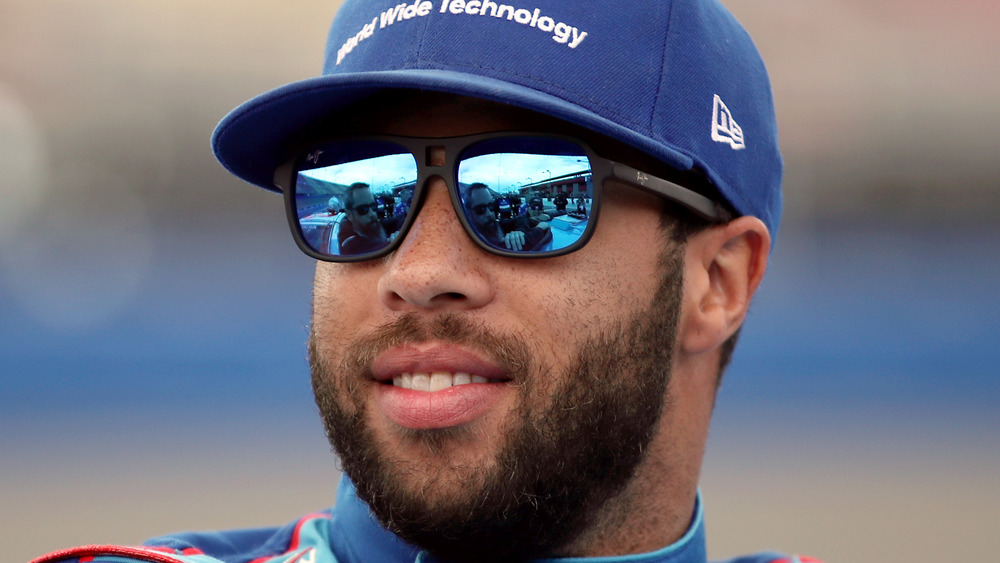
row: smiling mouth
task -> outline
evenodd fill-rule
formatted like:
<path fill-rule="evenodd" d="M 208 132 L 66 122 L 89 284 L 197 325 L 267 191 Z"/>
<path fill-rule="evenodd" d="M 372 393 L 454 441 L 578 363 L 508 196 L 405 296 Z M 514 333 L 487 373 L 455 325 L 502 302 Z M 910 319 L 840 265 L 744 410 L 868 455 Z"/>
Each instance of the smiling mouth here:
<path fill-rule="evenodd" d="M 478 383 L 487 383 L 492 382 L 484 377 L 462 372 L 451 373 L 447 372 L 417 372 L 413 373 L 403 373 L 392 378 L 391 382 L 393 386 L 410 390 L 432 392 L 439 391 L 450 387 Z"/>

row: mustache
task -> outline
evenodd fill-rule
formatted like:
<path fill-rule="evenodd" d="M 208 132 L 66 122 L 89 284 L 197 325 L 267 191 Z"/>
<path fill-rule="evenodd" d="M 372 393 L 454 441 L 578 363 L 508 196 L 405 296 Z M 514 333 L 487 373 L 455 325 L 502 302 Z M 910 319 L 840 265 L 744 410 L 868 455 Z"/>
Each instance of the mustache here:
<path fill-rule="evenodd" d="M 413 313 L 407 313 L 391 321 L 381 324 L 369 332 L 344 346 L 338 373 L 371 376 L 370 367 L 377 356 L 392 348 L 408 344 L 415 345 L 435 341 L 460 345 L 482 355 L 506 371 L 515 382 L 523 382 L 532 367 L 532 357 L 523 338 L 513 333 L 500 333 L 492 330 L 480 323 L 454 313 L 447 314 L 431 319 L 425 319 Z M 322 355 L 320 351 L 322 337 L 314 329 L 309 335 L 309 347 L 310 361 L 314 364 L 321 361 Z"/>

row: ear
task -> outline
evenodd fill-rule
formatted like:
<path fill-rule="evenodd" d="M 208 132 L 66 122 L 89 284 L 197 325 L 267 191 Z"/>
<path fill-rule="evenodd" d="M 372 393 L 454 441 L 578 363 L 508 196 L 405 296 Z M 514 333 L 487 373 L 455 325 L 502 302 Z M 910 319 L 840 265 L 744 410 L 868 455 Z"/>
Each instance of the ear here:
<path fill-rule="evenodd" d="M 688 354 L 701 354 L 717 348 L 741 326 L 752 298 L 764 275 L 770 247 L 770 235 L 766 226 L 756 217 L 743 216 L 725 224 L 710 228 L 689 237 L 686 247 L 684 300 L 679 338 L 681 351 Z"/>

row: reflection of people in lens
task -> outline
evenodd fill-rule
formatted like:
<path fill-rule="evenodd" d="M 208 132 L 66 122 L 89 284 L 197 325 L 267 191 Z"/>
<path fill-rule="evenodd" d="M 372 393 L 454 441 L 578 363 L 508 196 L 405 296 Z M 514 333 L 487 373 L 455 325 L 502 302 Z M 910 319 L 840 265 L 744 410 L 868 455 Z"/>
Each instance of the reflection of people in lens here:
<path fill-rule="evenodd" d="M 544 210 L 543 200 L 539 197 L 535 197 L 530 200 L 528 206 L 528 216 L 531 220 L 539 222 L 547 222 L 551 220 L 551 218 Z"/>
<path fill-rule="evenodd" d="M 494 201 L 493 196 L 486 184 L 474 183 L 469 188 L 466 204 L 469 214 L 470 223 L 490 244 L 498 248 L 505 248 L 511 250 L 532 250 L 539 246 L 548 233 L 549 225 L 545 222 L 533 221 L 525 216 L 519 216 L 509 219 L 498 220 L 494 212 Z"/>
<path fill-rule="evenodd" d="M 412 200 L 413 194 L 412 188 L 407 188 L 400 191 L 400 201 L 395 204 L 394 215 L 397 216 L 406 215 L 409 211 Z"/>
<path fill-rule="evenodd" d="M 496 200 L 494 206 L 496 210 L 497 214 L 500 219 L 504 219 L 511 218 L 514 214 L 513 207 L 510 198 L 502 195 L 500 198 Z"/>
<path fill-rule="evenodd" d="M 346 239 L 341 245 L 341 252 L 346 255 L 356 255 L 375 251 L 385 246 L 388 241 L 386 234 L 377 216 L 375 199 L 372 194 L 368 185 L 363 183 L 354 183 L 348 188 L 345 198 L 345 209 L 347 218 L 354 230 L 355 234 Z"/>
<path fill-rule="evenodd" d="M 555 197 L 553 202 L 556 208 L 556 215 L 565 215 L 568 203 L 568 199 L 564 193 L 560 192 Z"/>

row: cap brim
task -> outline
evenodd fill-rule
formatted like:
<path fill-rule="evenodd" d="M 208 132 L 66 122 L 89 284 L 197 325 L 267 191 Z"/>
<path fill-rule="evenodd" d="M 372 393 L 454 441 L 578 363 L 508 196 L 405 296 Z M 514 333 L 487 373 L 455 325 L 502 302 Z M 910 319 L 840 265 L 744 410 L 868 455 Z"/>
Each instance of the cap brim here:
<path fill-rule="evenodd" d="M 274 170 L 288 159 L 300 134 L 339 109 L 386 89 L 420 89 L 460 94 L 513 105 L 546 114 L 587 128 L 637 148 L 681 170 L 689 170 L 694 164 L 692 159 L 670 147 L 621 126 L 595 113 L 554 96 L 515 84 L 491 78 L 432 68 L 327 75 L 288 84 L 251 99 L 228 114 L 215 129 L 212 140 L 213 150 L 220 163 L 235 176 L 261 187 L 276 191 L 273 181 Z"/>

